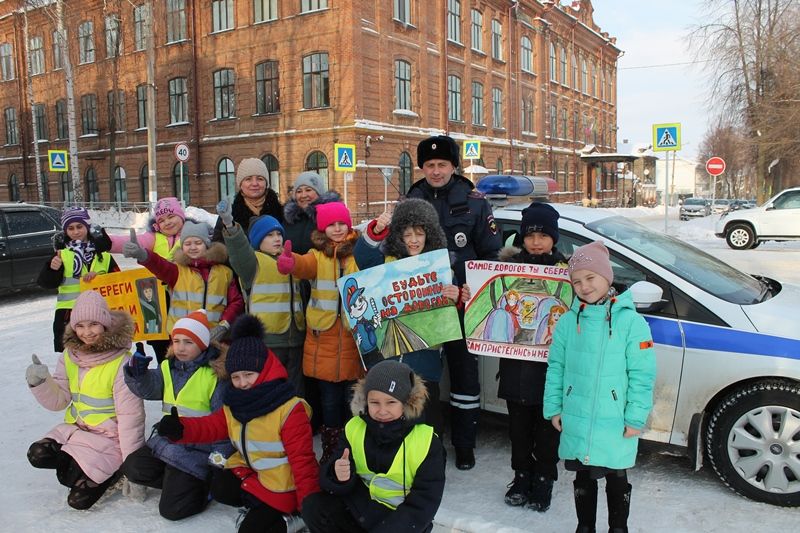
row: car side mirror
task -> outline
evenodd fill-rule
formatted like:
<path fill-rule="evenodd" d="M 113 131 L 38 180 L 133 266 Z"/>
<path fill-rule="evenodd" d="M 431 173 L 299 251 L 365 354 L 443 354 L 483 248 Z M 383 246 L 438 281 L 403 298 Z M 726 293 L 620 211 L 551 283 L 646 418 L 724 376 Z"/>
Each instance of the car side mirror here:
<path fill-rule="evenodd" d="M 663 291 L 659 286 L 653 283 L 645 281 L 639 281 L 630 286 L 633 299 L 637 312 L 642 313 L 652 313 L 661 310 L 668 301 L 662 299 Z"/>
<path fill-rule="evenodd" d="M 771 203 L 765 205 L 765 210 L 771 210 L 775 209 L 774 205 Z"/>

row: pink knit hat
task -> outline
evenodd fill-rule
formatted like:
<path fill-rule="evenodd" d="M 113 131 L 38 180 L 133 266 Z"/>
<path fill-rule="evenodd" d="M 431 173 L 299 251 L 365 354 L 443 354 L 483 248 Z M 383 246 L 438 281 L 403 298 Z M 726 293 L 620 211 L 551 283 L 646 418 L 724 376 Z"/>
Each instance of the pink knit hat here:
<path fill-rule="evenodd" d="M 171 333 L 173 337 L 178 334 L 182 334 L 190 338 L 203 350 L 207 349 L 210 342 L 209 324 L 207 319 L 206 310 L 202 309 L 190 313 L 186 316 L 176 321 Z"/>
<path fill-rule="evenodd" d="M 316 211 L 317 229 L 322 232 L 330 225 L 336 222 L 341 222 L 347 225 L 348 229 L 352 229 L 352 222 L 349 210 L 343 202 L 329 202 L 316 205 Z"/>
<path fill-rule="evenodd" d="M 70 314 L 69 326 L 74 329 L 78 323 L 84 321 L 93 321 L 101 324 L 107 329 L 113 324 L 112 316 L 108 305 L 102 296 L 97 292 L 93 290 L 88 290 L 81 293 L 77 299 L 75 305 Z"/>
<path fill-rule="evenodd" d="M 600 241 L 595 241 L 576 249 L 568 261 L 568 265 L 570 276 L 576 271 L 581 270 L 587 270 L 595 273 L 606 279 L 610 284 L 613 283 L 613 272 L 609 257 L 609 252 L 605 245 Z"/>
<path fill-rule="evenodd" d="M 178 199 L 174 197 L 166 197 L 159 200 L 156 204 L 154 210 L 154 216 L 157 223 L 162 218 L 169 215 L 176 215 L 185 221 L 185 214 Z"/>

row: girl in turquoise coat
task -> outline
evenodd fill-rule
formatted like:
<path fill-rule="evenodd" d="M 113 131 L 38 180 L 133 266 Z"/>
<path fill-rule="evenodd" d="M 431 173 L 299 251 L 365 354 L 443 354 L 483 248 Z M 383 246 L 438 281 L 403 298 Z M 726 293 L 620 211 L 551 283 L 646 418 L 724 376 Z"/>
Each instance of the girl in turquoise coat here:
<path fill-rule="evenodd" d="M 650 329 L 643 317 L 637 313 L 629 291 L 618 294 L 612 286 L 613 274 L 608 251 L 602 242 L 596 241 L 577 249 L 569 261 L 569 270 L 576 297 L 571 308 L 557 323 L 550 348 L 544 395 L 544 415 L 561 433 L 559 452 L 567 470 L 576 471 L 574 495 L 578 520 L 577 533 L 595 533 L 598 479 L 605 477 L 609 516 L 609 533 L 626 533 L 631 491 L 626 469 L 634 467 L 639 439 L 651 409 L 656 366 Z"/>

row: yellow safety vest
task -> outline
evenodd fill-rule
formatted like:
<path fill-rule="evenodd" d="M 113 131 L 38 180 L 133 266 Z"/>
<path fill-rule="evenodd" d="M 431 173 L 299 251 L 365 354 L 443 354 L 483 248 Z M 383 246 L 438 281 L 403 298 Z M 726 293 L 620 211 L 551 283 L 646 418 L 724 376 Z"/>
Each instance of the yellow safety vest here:
<path fill-rule="evenodd" d="M 269 413 L 243 424 L 234 418 L 228 406 L 223 407 L 227 423 L 229 437 L 236 450 L 226 461 L 225 468 L 248 467 L 256 472 L 260 483 L 269 490 L 276 493 L 295 491 L 295 483 L 291 468 L 281 437 L 281 430 L 287 418 L 298 403 L 302 404 L 309 418 L 311 417 L 311 408 L 304 400 L 294 397 Z"/>
<path fill-rule="evenodd" d="M 154 235 L 154 239 L 153 252 L 165 259 L 171 262 L 174 260 L 174 253 L 181 248 L 181 241 L 179 237 L 176 237 L 172 247 L 169 246 L 169 240 L 167 236 L 157 231 Z"/>
<path fill-rule="evenodd" d="M 107 420 L 116 417 L 115 407 L 113 395 L 114 383 L 124 356 L 120 356 L 108 362 L 91 368 L 86 373 L 81 381 L 79 375 L 79 367 L 71 359 L 67 351 L 64 351 L 64 364 L 71 394 L 71 402 L 67 408 L 64 419 L 66 423 L 72 424 L 79 420 L 90 426 L 98 426 Z"/>
<path fill-rule="evenodd" d="M 67 249 L 61 249 L 61 257 L 64 268 L 64 278 L 58 289 L 56 309 L 70 309 L 74 308 L 75 302 L 80 293 L 80 280 L 74 277 L 74 251 Z M 99 274 L 104 274 L 108 273 L 110 267 L 111 255 L 103 252 L 101 261 L 96 253 L 88 270 L 84 265 L 82 269 L 81 277 L 89 272 L 96 272 Z"/>
<path fill-rule="evenodd" d="M 345 433 L 351 448 L 357 474 L 368 488 L 372 499 L 393 510 L 402 504 L 413 483 L 417 470 L 428 454 L 433 435 L 433 427 L 423 424 L 418 424 L 405 436 L 404 441 L 399 448 L 388 471 L 384 474 L 376 474 L 368 469 L 364 446 L 367 424 L 361 417 L 355 416 L 345 425 Z"/>
<path fill-rule="evenodd" d="M 280 274 L 277 269 L 277 260 L 268 254 L 257 252 L 256 257 L 258 264 L 257 274 L 254 278 L 248 301 L 248 309 L 250 313 L 258 317 L 264 325 L 267 334 L 281 334 L 286 332 L 289 328 L 293 319 L 298 330 L 305 330 L 305 321 L 300 293 L 299 283 L 289 275 Z"/>
<path fill-rule="evenodd" d="M 217 377 L 213 369 L 207 366 L 200 367 L 192 374 L 178 394 L 176 399 L 168 360 L 163 360 L 160 366 L 163 378 L 164 390 L 162 404 L 162 413 L 166 415 L 170 414 L 172 406 L 176 406 L 180 416 L 187 417 L 197 417 L 207 415 L 211 413 L 210 401 L 217 384 Z"/>
<path fill-rule="evenodd" d="M 357 272 L 358 270 L 354 257 L 350 255 L 344 259 L 344 268 L 341 267 L 341 260 L 328 257 L 321 251 L 314 249 L 309 252 L 316 255 L 317 269 L 317 277 L 311 281 L 311 290 L 310 299 L 307 310 L 307 323 L 308 327 L 318 331 L 325 331 L 331 328 L 340 314 L 341 304 L 338 290 L 336 284 L 336 280 L 346 274 Z M 343 323 L 349 330 L 349 322 L 344 319 Z"/>
<path fill-rule="evenodd" d="M 176 321 L 181 318 L 198 309 L 206 309 L 210 329 L 218 324 L 221 319 L 221 315 L 227 304 L 227 292 L 234 275 L 231 269 L 224 265 L 213 265 L 209 273 L 208 280 L 204 280 L 201 274 L 184 265 L 176 265 L 178 269 L 178 276 L 177 281 L 172 291 L 172 297 L 167 319 L 167 327 L 170 332 Z"/>

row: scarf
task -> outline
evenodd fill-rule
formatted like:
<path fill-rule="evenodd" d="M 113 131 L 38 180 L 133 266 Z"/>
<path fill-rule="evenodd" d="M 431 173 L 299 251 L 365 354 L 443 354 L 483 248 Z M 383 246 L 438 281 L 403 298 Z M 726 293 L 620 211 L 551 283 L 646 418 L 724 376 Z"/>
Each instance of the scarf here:
<path fill-rule="evenodd" d="M 90 241 L 85 242 L 78 240 L 71 240 L 65 247 L 74 253 L 73 268 L 73 277 L 78 280 L 82 275 L 84 265 L 88 270 L 95 255 L 95 245 Z"/>
<path fill-rule="evenodd" d="M 255 418 L 268 414 L 295 396 L 295 387 L 284 379 L 276 379 L 259 384 L 247 390 L 243 390 L 230 386 L 225 393 L 224 403 L 229 406 L 233 415 L 240 423 L 245 424 Z"/>
<path fill-rule="evenodd" d="M 242 193 L 241 197 L 245 204 L 254 214 L 256 216 L 260 215 L 266 200 L 266 194 L 257 199 L 251 199 L 246 196 Z"/>

